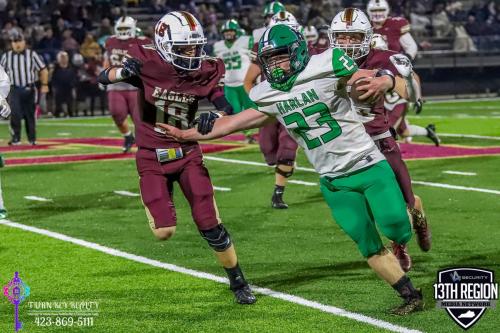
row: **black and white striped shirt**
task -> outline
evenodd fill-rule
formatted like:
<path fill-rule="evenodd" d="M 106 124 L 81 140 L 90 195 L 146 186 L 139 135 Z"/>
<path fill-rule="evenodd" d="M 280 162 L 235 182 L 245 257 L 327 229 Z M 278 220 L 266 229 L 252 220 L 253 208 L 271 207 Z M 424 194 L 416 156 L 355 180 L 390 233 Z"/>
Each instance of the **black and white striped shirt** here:
<path fill-rule="evenodd" d="M 46 66 L 42 58 L 34 51 L 30 49 L 27 49 L 22 52 L 16 53 L 11 50 L 3 54 L 0 60 L 0 65 L 3 66 L 10 78 L 12 85 L 21 87 L 25 87 L 29 85 L 33 85 L 38 79 L 38 72 L 46 67 Z"/>

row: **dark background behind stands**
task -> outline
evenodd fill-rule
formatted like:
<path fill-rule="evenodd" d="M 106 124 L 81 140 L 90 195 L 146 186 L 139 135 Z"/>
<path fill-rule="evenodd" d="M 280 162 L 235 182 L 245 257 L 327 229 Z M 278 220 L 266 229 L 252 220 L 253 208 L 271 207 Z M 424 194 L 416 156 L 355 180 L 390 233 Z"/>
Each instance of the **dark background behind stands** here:
<path fill-rule="evenodd" d="M 262 13 L 264 0 L 229 0 L 225 1 L 203 0 L 194 1 L 162 0 L 139 1 L 97 0 L 75 0 L 71 1 L 55 0 L 24 0 L 12 1 L 0 0 L 0 52 L 5 52 L 9 46 L 8 38 L 14 29 L 21 30 L 29 44 L 42 55 L 51 68 L 55 65 L 57 52 L 63 50 L 68 52 L 71 64 L 77 72 L 75 116 L 102 114 L 106 107 L 105 91 L 99 88 L 96 81 L 97 74 L 102 70 L 102 47 L 106 38 L 113 33 L 114 20 L 127 13 L 138 20 L 138 25 L 148 37 L 152 37 L 155 23 L 162 15 L 172 10 L 187 10 L 194 14 L 201 22 L 209 42 L 205 50 L 210 54 L 213 43 L 222 38 L 217 30 L 225 19 L 236 18 L 248 33 L 263 24 Z M 494 74 L 500 72 L 500 1 L 465 0 L 461 1 L 403 0 L 391 0 L 392 15 L 405 17 L 412 23 L 412 34 L 419 45 L 419 53 L 414 65 L 423 79 L 424 95 L 499 94 L 500 83 Z M 315 0 L 291 1 L 283 0 L 283 4 L 304 24 L 317 26 L 330 23 L 334 15 L 344 7 L 353 6 L 366 9 L 366 1 L 346 0 Z M 54 114 L 53 96 L 49 96 L 45 114 Z"/>

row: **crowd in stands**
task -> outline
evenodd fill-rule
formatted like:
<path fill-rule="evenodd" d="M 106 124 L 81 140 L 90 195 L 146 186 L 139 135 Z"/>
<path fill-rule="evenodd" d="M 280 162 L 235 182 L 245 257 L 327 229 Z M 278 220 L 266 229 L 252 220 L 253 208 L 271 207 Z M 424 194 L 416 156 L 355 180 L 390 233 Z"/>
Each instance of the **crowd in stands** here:
<path fill-rule="evenodd" d="M 254 28 L 262 26 L 261 13 L 265 0 L 226 0 L 222 1 L 153 0 L 144 1 L 132 0 L 0 0 L 0 54 L 9 48 L 9 37 L 15 29 L 23 33 L 28 44 L 42 56 L 50 68 L 53 87 L 61 86 L 61 80 L 70 80 L 71 95 L 78 102 L 90 101 L 86 107 L 60 111 L 51 106 L 52 96 L 46 108 L 58 115 L 78 115 L 78 109 L 85 115 L 98 113 L 94 108 L 99 104 L 99 111 L 104 113 L 106 99 L 104 90 L 98 87 L 97 76 L 102 69 L 103 46 L 107 37 L 113 34 L 114 20 L 127 13 L 130 7 L 141 8 L 142 17 L 139 24 L 146 36 L 153 37 L 154 22 L 166 12 L 179 9 L 191 12 L 202 22 L 208 42 L 207 53 L 211 53 L 211 45 L 216 41 L 221 39 L 218 29 L 223 19 L 236 18 L 249 34 Z M 459 1 L 427 0 L 390 0 L 393 15 L 407 16 L 412 25 L 412 33 L 420 43 L 422 49 L 432 49 L 438 39 L 454 40 L 450 48 L 459 51 L 478 51 L 500 49 L 500 1 L 468 0 Z M 341 8 L 349 6 L 359 6 L 365 8 L 366 0 L 283 0 L 288 10 L 295 14 L 299 22 L 318 27 L 330 23 L 331 19 Z M 65 70 L 68 66 L 72 70 Z"/>

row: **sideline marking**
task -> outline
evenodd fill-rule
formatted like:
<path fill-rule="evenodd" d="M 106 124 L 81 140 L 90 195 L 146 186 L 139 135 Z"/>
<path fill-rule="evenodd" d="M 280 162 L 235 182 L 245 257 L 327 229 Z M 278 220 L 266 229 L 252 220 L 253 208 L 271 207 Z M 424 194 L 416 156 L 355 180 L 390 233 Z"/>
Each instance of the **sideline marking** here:
<path fill-rule="evenodd" d="M 179 266 L 144 257 L 101 245 L 55 232 L 6 220 L 0 220 L 0 225 L 3 225 L 43 235 L 60 240 L 78 245 L 117 257 L 119 257 L 144 264 L 192 276 L 225 284 L 229 284 L 228 279 L 216 275 Z M 305 299 L 301 297 L 251 285 L 252 289 L 256 292 L 274 298 L 316 309 L 326 313 L 348 318 L 353 320 L 389 330 L 393 332 L 408 333 L 423 333 L 420 331 L 397 325 L 340 308 Z"/>
<path fill-rule="evenodd" d="M 446 133 L 438 133 L 439 136 L 448 137 L 470 138 L 479 139 L 498 140 L 500 140 L 500 137 L 492 136 L 473 135 L 469 134 L 464 134 Z"/>

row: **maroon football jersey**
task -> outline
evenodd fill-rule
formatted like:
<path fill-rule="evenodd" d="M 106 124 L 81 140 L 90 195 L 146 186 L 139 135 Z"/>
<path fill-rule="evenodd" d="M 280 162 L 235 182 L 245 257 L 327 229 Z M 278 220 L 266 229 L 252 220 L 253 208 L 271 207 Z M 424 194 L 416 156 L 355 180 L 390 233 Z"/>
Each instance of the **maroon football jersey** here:
<path fill-rule="evenodd" d="M 208 58 L 203 60 L 199 70 L 180 72 L 172 65 L 164 61 L 159 55 L 153 45 L 135 45 L 129 51 L 130 56 L 142 62 L 141 73 L 139 77 L 133 77 L 126 81 L 139 88 L 139 112 L 142 121 L 136 125 L 136 142 L 138 147 L 149 148 L 169 148 L 181 146 L 178 142 L 154 130 L 156 122 L 166 123 L 185 130 L 193 120 L 198 109 L 198 101 L 205 98 L 212 102 L 219 97 L 224 95 L 223 85 L 224 65 L 222 59 Z M 181 144 L 189 146 L 194 143 Z"/>
<path fill-rule="evenodd" d="M 357 61 L 360 69 L 387 69 L 392 71 L 396 76 L 398 72 L 397 70 L 390 60 L 390 56 L 399 53 L 392 51 L 380 50 L 376 49 L 372 49 L 367 56 Z M 378 102 L 372 107 L 371 113 L 375 115 L 374 119 L 364 124 L 367 132 L 370 136 L 381 134 L 389 130 L 390 126 L 388 120 L 388 114 L 384 107 L 384 99 L 380 98 Z"/>
<path fill-rule="evenodd" d="M 114 36 L 110 36 L 106 41 L 105 46 L 105 57 L 108 59 L 111 66 L 121 66 L 123 59 L 129 52 L 133 45 L 138 45 L 151 44 L 152 42 L 149 38 L 145 37 L 140 37 L 123 39 L 119 39 Z M 124 82 L 117 82 L 119 83 L 112 84 L 107 87 L 108 90 L 135 90 L 136 88 Z"/>
<path fill-rule="evenodd" d="M 402 35 L 410 31 L 410 24 L 405 18 L 401 17 L 389 17 L 384 23 L 381 28 L 374 29 L 374 33 L 380 34 L 384 39 L 387 43 L 388 49 L 394 51 L 399 52 L 403 51 L 399 40 Z"/>

